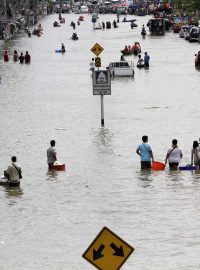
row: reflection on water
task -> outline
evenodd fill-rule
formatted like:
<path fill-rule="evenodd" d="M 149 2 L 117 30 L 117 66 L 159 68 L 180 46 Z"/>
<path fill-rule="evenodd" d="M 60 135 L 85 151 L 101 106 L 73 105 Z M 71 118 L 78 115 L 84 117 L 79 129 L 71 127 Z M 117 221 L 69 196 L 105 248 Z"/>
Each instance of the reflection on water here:
<path fill-rule="evenodd" d="M 96 139 L 97 144 L 103 145 L 103 146 L 107 147 L 111 145 L 112 139 L 112 135 L 110 133 L 109 129 L 107 128 L 102 127 L 101 129 L 100 127 L 95 137 Z"/>
<path fill-rule="evenodd" d="M 24 193 L 23 194 L 23 189 L 19 186 L 13 187 L 9 187 L 9 185 L 5 185 L 4 187 L 5 189 L 5 193 L 7 198 L 21 198 Z M 14 202 L 13 200 L 11 204 L 15 203 L 15 201 Z"/>
<path fill-rule="evenodd" d="M 46 178 L 47 176 L 46 180 L 52 181 L 56 181 L 57 180 L 58 172 L 59 171 L 53 170 L 48 170 L 46 174 Z"/>
<path fill-rule="evenodd" d="M 140 183 L 143 188 L 146 188 L 152 186 L 153 177 L 152 176 L 152 172 L 153 174 L 152 170 L 149 169 L 143 170 L 138 171 L 138 179 L 142 182 Z"/>

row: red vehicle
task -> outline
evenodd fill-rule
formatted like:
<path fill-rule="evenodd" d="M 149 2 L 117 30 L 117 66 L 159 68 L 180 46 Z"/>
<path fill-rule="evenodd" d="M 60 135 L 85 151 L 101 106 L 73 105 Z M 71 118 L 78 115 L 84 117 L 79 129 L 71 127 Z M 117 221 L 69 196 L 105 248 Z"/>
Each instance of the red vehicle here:
<path fill-rule="evenodd" d="M 173 19 L 173 29 L 174 33 L 179 33 L 180 30 L 182 26 L 190 24 L 189 23 L 189 17 L 187 16 L 183 17 L 179 16 L 175 17 Z"/>

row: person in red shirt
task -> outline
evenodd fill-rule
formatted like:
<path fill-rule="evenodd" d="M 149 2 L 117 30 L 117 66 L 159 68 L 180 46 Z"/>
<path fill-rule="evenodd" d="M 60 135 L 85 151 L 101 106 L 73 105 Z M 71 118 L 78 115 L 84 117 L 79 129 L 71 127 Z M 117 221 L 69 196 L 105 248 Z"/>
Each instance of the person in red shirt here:
<path fill-rule="evenodd" d="M 29 55 L 28 51 L 26 51 L 25 58 L 25 63 L 30 63 L 31 59 L 30 54 Z"/>
<path fill-rule="evenodd" d="M 8 62 L 9 61 L 9 57 L 7 51 L 5 51 L 4 54 L 4 62 Z"/>

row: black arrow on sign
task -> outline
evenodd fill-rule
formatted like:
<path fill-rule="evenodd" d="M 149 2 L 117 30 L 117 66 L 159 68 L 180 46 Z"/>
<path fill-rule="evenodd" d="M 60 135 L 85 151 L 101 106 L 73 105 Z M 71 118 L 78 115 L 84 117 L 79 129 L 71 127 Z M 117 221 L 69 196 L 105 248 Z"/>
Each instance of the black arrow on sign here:
<path fill-rule="evenodd" d="M 101 253 L 105 247 L 104 245 L 100 245 L 100 248 L 99 246 L 98 250 L 93 249 L 93 261 L 94 261 L 101 258 L 102 257 L 104 257 L 103 253 L 102 255 Z"/>
<path fill-rule="evenodd" d="M 110 246 L 115 252 L 114 251 L 113 255 L 116 256 L 124 257 L 124 253 L 123 248 L 122 246 L 118 247 L 113 243 L 111 243 Z"/>

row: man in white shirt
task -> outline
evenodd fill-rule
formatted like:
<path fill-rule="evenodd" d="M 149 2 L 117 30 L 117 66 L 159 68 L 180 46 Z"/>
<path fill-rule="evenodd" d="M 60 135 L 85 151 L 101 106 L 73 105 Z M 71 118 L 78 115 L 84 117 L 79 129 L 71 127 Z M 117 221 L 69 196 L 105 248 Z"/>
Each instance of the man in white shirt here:
<path fill-rule="evenodd" d="M 95 65 L 94 58 L 92 58 L 92 62 L 90 64 L 90 70 L 93 72 L 95 69 Z"/>
<path fill-rule="evenodd" d="M 176 170 L 178 167 L 179 163 L 180 163 L 183 156 L 183 154 L 181 148 L 178 147 L 177 143 L 178 143 L 176 139 L 173 139 L 172 142 L 172 147 L 168 150 L 165 161 L 165 165 L 166 164 L 168 159 L 170 169 L 172 169 Z"/>

